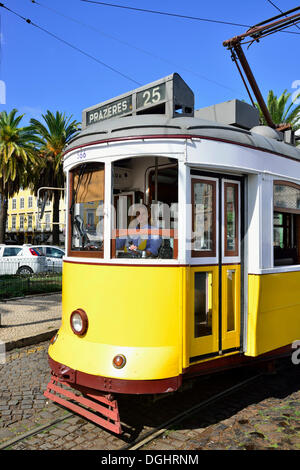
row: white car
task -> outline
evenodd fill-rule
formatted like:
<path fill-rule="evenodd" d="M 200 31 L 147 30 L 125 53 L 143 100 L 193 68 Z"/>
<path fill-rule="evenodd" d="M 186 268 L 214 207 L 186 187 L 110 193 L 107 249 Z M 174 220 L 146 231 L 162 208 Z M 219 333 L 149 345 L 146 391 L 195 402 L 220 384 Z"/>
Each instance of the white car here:
<path fill-rule="evenodd" d="M 62 272 L 62 259 L 65 254 L 65 253 L 64 249 L 57 246 L 45 245 L 34 245 L 33 248 L 37 248 L 40 251 L 46 256 L 46 262 L 48 270 L 58 272 Z"/>
<path fill-rule="evenodd" d="M 45 256 L 37 249 L 33 246 L 19 245 L 0 245 L 0 275 L 13 274 L 28 274 L 45 272 L 47 271 L 46 260 Z"/>

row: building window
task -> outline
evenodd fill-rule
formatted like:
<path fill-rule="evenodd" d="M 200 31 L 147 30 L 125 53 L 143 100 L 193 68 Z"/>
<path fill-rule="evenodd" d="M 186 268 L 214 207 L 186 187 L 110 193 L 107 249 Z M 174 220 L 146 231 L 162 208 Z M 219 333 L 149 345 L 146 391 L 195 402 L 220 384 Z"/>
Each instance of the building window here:
<path fill-rule="evenodd" d="M 22 198 L 24 197 L 20 198 L 20 209 L 24 209 L 24 198 Z"/>
<path fill-rule="evenodd" d="M 16 203 L 16 199 L 14 197 L 12 200 L 12 210 L 15 210 L 17 207 Z"/>
<path fill-rule="evenodd" d="M 33 198 L 34 197 L 30 196 L 28 198 L 28 208 L 32 208 L 33 206 Z"/>
<path fill-rule="evenodd" d="M 50 213 L 46 213 L 45 216 L 46 230 L 50 230 Z"/>
<path fill-rule="evenodd" d="M 273 197 L 274 203 L 273 228 L 274 262 L 274 266 L 280 266 L 296 264 L 300 264 L 300 186 L 293 183 L 278 181 L 274 181 L 274 193 Z"/>
<path fill-rule="evenodd" d="M 28 230 L 32 230 L 33 215 L 32 217 L 32 215 L 28 215 Z"/>
<path fill-rule="evenodd" d="M 16 216 L 14 215 L 12 215 L 12 229 L 15 230 L 16 228 Z"/>
<path fill-rule="evenodd" d="M 20 215 L 19 224 L 19 226 L 20 230 L 24 230 L 24 215 Z"/>

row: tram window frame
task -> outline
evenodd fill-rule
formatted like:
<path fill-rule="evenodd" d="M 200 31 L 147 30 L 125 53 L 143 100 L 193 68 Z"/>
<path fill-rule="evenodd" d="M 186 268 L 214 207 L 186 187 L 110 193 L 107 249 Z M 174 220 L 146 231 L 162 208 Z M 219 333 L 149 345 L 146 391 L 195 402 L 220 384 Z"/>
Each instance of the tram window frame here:
<path fill-rule="evenodd" d="M 300 208 L 284 206 L 284 204 L 275 204 L 281 201 L 275 198 L 275 185 L 293 188 L 299 190 L 299 200 L 297 196 L 296 205 L 298 207 L 298 200 L 300 201 L 300 185 L 291 182 L 276 180 L 273 186 L 273 247 L 274 267 L 283 266 L 296 265 L 300 264 Z M 282 228 L 281 246 L 278 244 L 275 245 L 275 228 Z M 280 223 L 276 223 L 278 219 L 278 216 L 282 217 Z"/>
<path fill-rule="evenodd" d="M 112 194 L 114 209 L 117 210 L 116 201 L 116 197 L 124 195 L 132 199 L 132 215 L 127 220 L 128 228 L 113 227 L 111 237 L 111 259 L 120 259 L 124 257 L 138 261 L 148 261 L 153 259 L 157 262 L 161 261 L 165 262 L 178 259 L 178 236 L 177 219 L 171 215 L 171 208 L 173 203 L 178 204 L 178 196 L 179 192 L 178 183 L 178 162 L 170 163 L 170 161 L 164 157 L 167 162 L 158 164 L 157 173 L 160 178 L 161 173 L 176 168 L 176 193 L 175 201 L 171 202 L 166 202 L 165 189 L 165 184 L 160 182 L 157 189 L 158 203 L 168 204 L 170 212 L 170 218 L 166 228 L 159 225 L 163 223 L 163 218 L 161 214 L 157 215 L 155 204 L 155 186 L 152 180 L 155 175 L 155 160 L 151 166 L 146 166 L 144 170 L 144 193 L 141 187 L 135 190 L 129 186 L 125 187 L 125 192 L 114 193 L 115 187 L 112 183 Z M 137 251 L 137 256 L 127 257 L 122 254 L 123 248 L 117 250 L 117 245 L 116 240 L 119 238 L 144 237 L 144 240 L 149 237 L 161 237 L 162 243 L 158 251 L 158 255 L 151 255 L 144 249 L 141 257 L 141 252 Z M 139 207 L 141 205 L 141 211 L 145 210 L 158 222 L 158 226 L 142 229 L 138 227 L 129 227 L 135 220 L 140 211 Z M 164 240 L 172 240 L 172 246 L 164 242 Z M 120 161 L 115 161 L 113 165 L 118 165 Z M 131 167 L 132 174 L 136 168 Z M 172 249 L 172 256 L 169 255 Z M 116 220 L 118 215 L 116 211 Z"/>
<path fill-rule="evenodd" d="M 85 168 L 92 168 L 98 166 L 98 167 L 102 166 L 102 170 L 104 174 L 103 181 L 103 207 L 105 203 L 105 165 L 103 162 L 89 163 L 84 163 L 73 168 L 69 173 L 69 213 L 68 220 L 69 224 L 68 231 L 68 256 L 78 257 L 85 258 L 97 258 L 101 259 L 104 258 L 104 245 L 105 241 L 103 236 L 103 241 L 101 249 L 93 251 L 85 250 L 78 250 L 72 246 L 73 228 L 72 217 L 72 213 L 74 202 L 74 190 L 75 174 L 79 172 L 81 167 L 85 166 Z M 104 226 L 103 228 L 103 235 L 104 233 Z"/>
<path fill-rule="evenodd" d="M 215 258 L 216 256 L 217 235 L 216 231 L 217 209 L 216 205 L 217 191 L 217 181 L 213 179 L 197 178 L 191 178 L 191 191 L 192 213 L 192 243 L 191 256 L 194 258 Z M 195 250 L 194 245 L 196 239 L 195 232 L 195 206 L 194 202 L 195 198 L 195 193 L 194 186 L 199 183 L 208 184 L 212 186 L 212 249 L 207 251 Z"/>
<path fill-rule="evenodd" d="M 233 182 L 225 181 L 224 184 L 224 257 L 235 257 L 239 256 L 239 211 L 239 184 Z M 234 241 L 234 248 L 229 250 L 228 245 L 229 238 L 228 233 L 228 214 L 229 216 L 228 206 L 227 189 L 232 187 L 234 194 L 234 210 L 233 212 L 235 217 L 233 227 L 234 225 L 234 238 L 231 239 Z"/>

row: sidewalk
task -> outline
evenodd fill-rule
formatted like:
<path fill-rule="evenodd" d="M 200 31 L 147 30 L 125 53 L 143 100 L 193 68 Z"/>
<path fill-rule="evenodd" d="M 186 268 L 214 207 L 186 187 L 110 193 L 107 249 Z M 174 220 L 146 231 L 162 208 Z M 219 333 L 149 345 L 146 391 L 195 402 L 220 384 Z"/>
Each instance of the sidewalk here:
<path fill-rule="evenodd" d="M 29 296 L 19 299 L 5 301 L 0 303 L 0 342 L 4 342 L 6 351 L 16 348 L 35 344 L 52 338 L 61 325 L 61 293 L 54 293 L 43 295 Z"/>

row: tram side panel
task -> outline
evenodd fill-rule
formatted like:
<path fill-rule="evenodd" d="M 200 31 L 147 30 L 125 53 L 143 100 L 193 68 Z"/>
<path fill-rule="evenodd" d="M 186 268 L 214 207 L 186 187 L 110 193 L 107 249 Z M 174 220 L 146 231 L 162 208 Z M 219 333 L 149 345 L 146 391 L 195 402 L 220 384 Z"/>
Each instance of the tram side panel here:
<path fill-rule="evenodd" d="M 259 275 L 249 275 L 248 280 L 248 290 L 249 298 L 247 338 L 247 350 L 245 354 L 249 356 L 256 356 L 291 344 L 295 341 L 300 339 L 300 272 L 287 272 L 283 273 L 279 273 Z"/>

